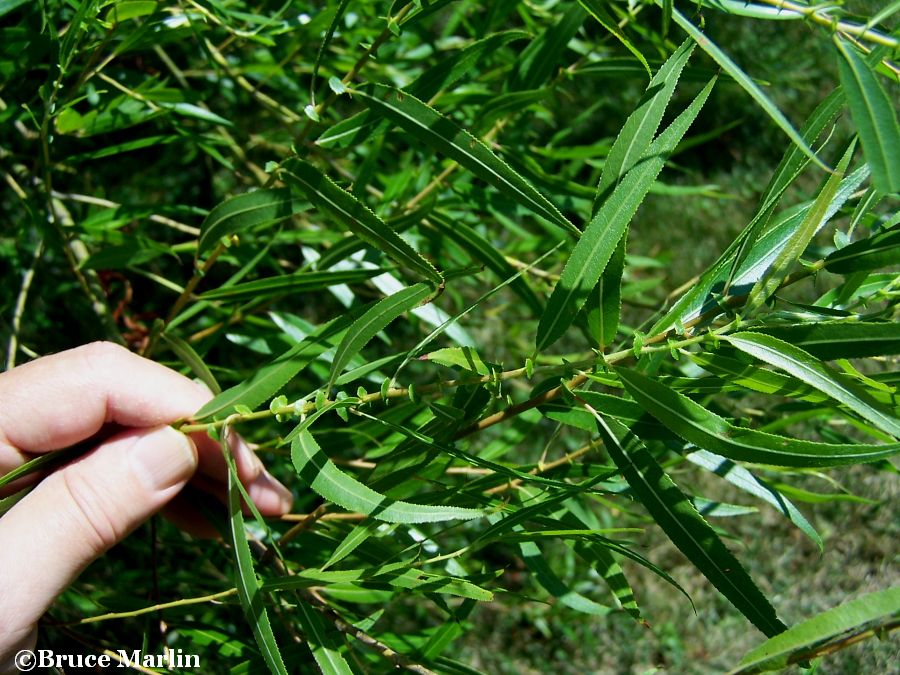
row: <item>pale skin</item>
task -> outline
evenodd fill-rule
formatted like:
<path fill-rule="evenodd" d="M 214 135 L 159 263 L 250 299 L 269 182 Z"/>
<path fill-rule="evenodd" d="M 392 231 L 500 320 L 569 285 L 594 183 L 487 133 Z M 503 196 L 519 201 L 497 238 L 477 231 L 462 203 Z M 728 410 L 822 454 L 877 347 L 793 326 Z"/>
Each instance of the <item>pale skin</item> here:
<path fill-rule="evenodd" d="M 212 396 L 206 388 L 167 368 L 110 343 L 95 343 L 33 361 L 0 375 L 0 477 L 39 454 L 56 451 L 88 439 L 113 426 L 115 433 L 69 464 L 45 476 L 27 476 L 0 490 L 0 498 L 37 481 L 41 481 L 0 519 L 0 672 L 7 672 L 17 651 L 35 647 L 37 622 L 56 598 L 89 564 L 163 507 L 177 524 L 196 534 L 211 534 L 210 528 L 175 498 L 190 480 L 211 493 L 222 495 L 228 474 L 220 445 L 201 432 L 185 436 L 168 425 L 193 415 Z M 291 493 L 268 473 L 247 444 L 233 434 L 230 444 L 242 482 L 262 515 L 277 516 L 291 510 Z"/>

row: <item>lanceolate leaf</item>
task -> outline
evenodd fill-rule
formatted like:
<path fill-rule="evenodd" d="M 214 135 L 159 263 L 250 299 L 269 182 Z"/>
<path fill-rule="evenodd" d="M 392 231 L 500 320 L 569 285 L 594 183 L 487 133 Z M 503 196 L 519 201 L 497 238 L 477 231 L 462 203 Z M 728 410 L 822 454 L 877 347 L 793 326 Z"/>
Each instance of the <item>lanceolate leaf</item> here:
<path fill-rule="evenodd" d="M 797 210 L 788 211 L 750 248 L 736 272 L 731 274 L 729 270 L 737 248 L 734 244 L 701 278 L 649 332 L 655 334 L 676 325 L 678 321 L 685 322 L 717 307 L 716 294 L 730 278 L 729 295 L 734 296 L 746 295 L 771 267 L 790 241 L 812 206 L 807 206 Z M 820 221 L 824 225 L 856 191 L 868 175 L 868 168 L 864 165 L 843 179 L 836 196 Z"/>
<path fill-rule="evenodd" d="M 236 584 L 243 610 L 264 660 L 271 672 L 277 675 L 287 675 L 287 671 L 275 639 L 264 602 L 264 595 L 258 582 L 243 520 L 240 489 L 238 483 L 237 470 L 232 456 L 223 442 L 223 450 L 228 466 L 228 502 L 230 531 L 237 573 Z"/>
<path fill-rule="evenodd" d="M 685 456 L 687 460 L 719 476 L 739 488 L 769 503 L 779 512 L 791 521 L 813 541 L 821 551 L 824 546 L 821 538 L 813 527 L 793 504 L 774 487 L 757 477 L 744 467 L 740 466 L 729 460 L 704 450 L 699 450 Z"/>
<path fill-rule="evenodd" d="M 839 274 L 851 274 L 857 272 L 869 271 L 900 264 L 900 227 L 896 227 L 853 243 L 834 252 L 825 259 L 825 268 L 832 272 Z"/>
<path fill-rule="evenodd" d="M 668 157 L 696 117 L 715 83 L 714 78 L 704 88 L 685 111 L 651 144 L 643 158 L 622 180 L 588 225 L 575 247 L 549 300 L 538 327 L 536 345 L 538 352 L 556 341 L 571 324 L 598 280 L 630 221 Z"/>
<path fill-rule="evenodd" d="M 841 377 L 829 367 L 803 350 L 779 339 L 766 334 L 747 332 L 741 332 L 723 337 L 728 343 L 745 352 L 788 373 L 833 399 L 843 404 L 885 432 L 896 438 L 900 436 L 900 420 L 890 411 L 871 398 L 863 389 Z"/>
<path fill-rule="evenodd" d="M 571 589 L 559 577 L 548 564 L 536 543 L 525 541 L 518 544 L 522 558 L 528 568 L 536 577 L 541 585 L 562 604 L 576 611 L 596 616 L 604 616 L 610 613 L 611 608 L 600 604 Z"/>
<path fill-rule="evenodd" d="M 321 617 L 307 602 L 300 600 L 296 605 L 296 615 L 303 630 L 308 645 L 323 675 L 352 675 L 353 672 L 349 665 L 335 647 L 334 642 L 327 633 Z"/>
<path fill-rule="evenodd" d="M 781 21 L 799 20 L 804 18 L 804 14 L 781 7 L 751 3 L 740 0 L 692 0 L 702 7 L 712 7 L 729 14 L 761 19 Z"/>
<path fill-rule="evenodd" d="M 760 200 L 760 208 L 748 225 L 728 248 L 724 256 L 720 260 L 732 254 L 731 270 L 725 285 L 726 290 L 730 288 L 734 275 L 756 242 L 761 232 L 765 231 L 785 191 L 807 166 L 810 160 L 797 146 L 792 144 L 788 147 L 774 172 Z M 802 138 L 809 144 L 815 142 L 826 128 L 831 125 L 843 106 L 844 100 L 843 91 L 838 87 L 819 104 L 803 125 L 800 131 Z"/>
<path fill-rule="evenodd" d="M 586 309 L 586 317 L 590 335 L 601 349 L 606 349 L 613 343 L 617 335 L 621 312 L 621 284 L 625 266 L 627 231 L 618 244 L 592 293 L 592 296 Z"/>
<path fill-rule="evenodd" d="M 385 272 L 382 268 L 316 272 L 305 271 L 292 274 L 266 278 L 207 291 L 198 296 L 203 301 L 223 300 L 238 301 L 271 297 L 320 290 L 341 284 L 359 283 Z"/>
<path fill-rule="evenodd" d="M 620 28 L 617 21 L 609 13 L 603 3 L 599 0 L 579 0 L 580 4 L 590 13 L 592 17 L 619 40 L 635 57 L 643 67 L 649 77 L 651 74 L 651 69 L 646 59 L 636 46 L 627 37 Z"/>
<path fill-rule="evenodd" d="M 762 326 L 752 330 L 764 333 L 802 349 L 815 358 L 826 360 L 832 360 L 844 358 L 863 358 L 875 356 L 884 356 L 900 354 L 900 323 L 894 322 L 825 321 L 782 325 Z"/>
<path fill-rule="evenodd" d="M 492 593 L 464 579 L 425 571 L 413 566 L 413 561 L 401 561 L 378 566 L 374 565 L 364 569 L 331 570 L 311 569 L 299 570 L 291 576 L 269 580 L 261 586 L 266 591 L 286 590 L 316 586 L 356 582 L 362 584 L 366 582 L 386 584 L 400 588 L 412 590 L 420 589 L 424 592 L 444 593 L 484 601 L 490 601 L 494 598 Z"/>
<path fill-rule="evenodd" d="M 794 128 L 786 117 L 764 93 L 756 83 L 724 52 L 682 14 L 677 9 L 672 8 L 672 17 L 678 25 L 688 33 L 712 59 L 716 61 L 757 103 L 803 152 L 822 168 L 829 169 L 815 154 L 804 139 Z M 664 0 L 656 0 L 657 5 L 661 4 Z"/>
<path fill-rule="evenodd" d="M 190 344 L 180 337 L 163 332 L 160 337 L 172 350 L 191 370 L 210 390 L 214 394 L 219 394 L 221 389 L 213 374 L 202 358 Z"/>
<path fill-rule="evenodd" d="M 741 387 L 762 393 L 773 394 L 809 401 L 820 402 L 828 398 L 812 388 L 790 376 L 775 372 L 765 368 L 717 353 L 698 352 L 689 354 L 689 358 L 704 369 L 721 377 L 723 384 L 727 382 L 729 387 Z"/>
<path fill-rule="evenodd" d="M 830 653 L 836 645 L 848 646 L 857 642 L 856 636 L 877 636 L 882 630 L 896 629 L 900 616 L 900 586 L 868 594 L 817 615 L 792 627 L 780 635 L 769 640 L 748 652 L 738 665 L 729 675 L 748 675 L 766 671 L 779 670 L 791 664 L 805 661 L 817 655 Z"/>
<path fill-rule="evenodd" d="M 312 203 L 376 249 L 383 252 L 396 262 L 419 275 L 439 284 L 443 281 L 442 275 L 427 261 L 365 205 L 350 193 L 341 188 L 311 164 L 299 159 L 291 159 L 284 164 L 282 174 L 287 181 L 304 192 Z"/>
<path fill-rule="evenodd" d="M 700 278 L 650 330 L 651 335 L 670 328 L 679 321 L 685 321 L 715 304 L 710 301 L 710 294 L 731 287 L 735 276 L 752 266 L 744 262 L 763 250 L 768 250 L 774 246 L 773 232 L 767 232 L 764 238 L 770 239 L 772 243 L 764 248 L 755 247 L 759 234 L 764 231 L 784 192 L 797 177 L 809 160 L 795 145 L 791 145 L 782 158 L 760 200 L 759 210 L 741 233 L 727 248 L 715 263 L 704 272 Z M 834 91 L 819 104 L 802 128 L 802 136 L 809 143 L 813 143 L 837 115 L 843 103 L 843 92 L 839 89 Z M 757 279 L 742 282 L 752 285 Z"/>
<path fill-rule="evenodd" d="M 376 303 L 349 327 L 345 336 L 339 345 L 334 355 L 327 388 L 330 392 L 336 379 L 353 356 L 360 352 L 372 338 L 403 313 L 425 302 L 437 291 L 433 284 L 419 283 L 404 289 Z"/>
<path fill-rule="evenodd" d="M 812 206 L 797 229 L 794 231 L 773 262 L 769 271 L 755 283 L 750 292 L 746 310 L 751 311 L 763 304 L 768 297 L 776 291 L 792 266 L 801 256 L 814 236 L 834 212 L 832 205 L 838 193 L 842 178 L 852 156 L 855 143 L 851 143 L 839 163 L 835 173 L 828 178 Z"/>
<path fill-rule="evenodd" d="M 874 185 L 883 194 L 900 191 L 900 132 L 896 112 L 896 98 L 892 101 L 882 88 L 876 76 L 856 49 L 839 38 L 835 38 L 839 53 L 839 70 L 841 82 L 846 93 L 847 103 L 861 142 L 865 156 L 870 166 Z"/>
<path fill-rule="evenodd" d="M 439 232 L 453 240 L 469 255 L 486 266 L 502 279 L 508 279 L 516 275 L 516 271 L 503 256 L 496 247 L 466 224 L 458 220 L 451 220 L 441 214 L 430 214 L 428 222 L 434 225 Z M 529 307 L 537 315 L 543 311 L 543 305 L 526 281 L 524 277 L 517 277 L 511 282 L 510 286 Z"/>
<path fill-rule="evenodd" d="M 606 418 L 595 412 L 598 427 L 608 453 L 619 467 L 635 494 L 666 534 L 679 549 L 747 619 L 766 635 L 771 637 L 785 631 L 786 627 L 777 617 L 775 610 L 740 563 L 725 546 L 714 531 L 632 432 L 614 419 Z"/>
<path fill-rule="evenodd" d="M 355 91 L 372 109 L 378 111 L 429 147 L 452 158 L 510 198 L 518 202 L 539 216 L 559 226 L 571 234 L 579 235 L 579 231 L 566 219 L 552 203 L 490 150 L 484 143 L 426 104 L 402 90 L 384 85 L 375 85 L 371 93 L 360 90 Z"/>
<path fill-rule="evenodd" d="M 461 507 L 414 504 L 392 500 L 370 488 L 337 468 L 323 451 L 308 430 L 304 430 L 291 443 L 291 456 L 296 471 L 303 481 L 324 498 L 352 512 L 360 512 L 378 520 L 389 522 L 418 523 L 473 519 L 484 515 L 480 510 Z"/>
<path fill-rule="evenodd" d="M 293 196 L 288 188 L 277 188 L 273 189 L 262 189 L 233 197 L 215 207 L 204 220 L 200 227 L 201 232 L 198 244 L 197 255 L 201 255 L 214 246 L 222 237 L 265 225 L 272 225 L 297 213 L 306 202 Z"/>
<path fill-rule="evenodd" d="M 644 154 L 654 137 L 671 98 L 681 73 L 694 48 L 694 42 L 689 37 L 660 68 L 649 84 L 643 98 L 634 111 L 628 118 L 619 133 L 604 163 L 594 203 L 594 213 L 600 207 L 615 186 Z"/>
<path fill-rule="evenodd" d="M 489 54 L 510 42 L 531 38 L 527 32 L 516 30 L 511 30 L 492 34 L 467 46 L 459 52 L 447 57 L 428 70 L 405 87 L 405 91 L 422 100 L 427 101 L 438 94 L 443 88 L 451 86 L 468 73 L 485 54 Z M 351 141 L 356 144 L 364 142 L 373 130 L 379 127 L 375 123 L 381 120 L 381 116 L 369 110 L 352 116 L 327 129 L 316 141 L 317 145 L 326 147 L 336 144 Z M 386 121 L 380 121 L 386 126 Z"/>
<path fill-rule="evenodd" d="M 900 443 L 878 445 L 821 443 L 794 439 L 735 426 L 683 395 L 655 380 L 631 370 L 617 368 L 616 372 L 630 395 L 648 412 L 681 438 L 699 447 L 732 460 L 780 466 L 807 467 L 836 466 L 869 462 L 890 457 L 900 452 Z"/>
<path fill-rule="evenodd" d="M 560 57 L 585 20 L 587 14 L 579 5 L 571 4 L 559 20 L 530 42 L 517 59 L 516 68 L 508 81 L 508 86 L 511 91 L 533 89 L 543 85 L 558 68 Z"/>

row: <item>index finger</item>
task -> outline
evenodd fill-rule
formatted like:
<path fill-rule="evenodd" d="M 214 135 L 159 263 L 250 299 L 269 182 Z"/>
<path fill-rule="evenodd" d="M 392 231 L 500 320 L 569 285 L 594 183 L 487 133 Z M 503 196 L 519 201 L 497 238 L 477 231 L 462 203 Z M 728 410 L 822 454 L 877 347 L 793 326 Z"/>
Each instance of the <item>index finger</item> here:
<path fill-rule="evenodd" d="M 0 472 L 9 470 L 22 462 L 21 452 L 40 453 L 60 449 L 92 437 L 108 423 L 129 427 L 152 427 L 189 417 L 212 397 L 208 390 L 176 372 L 132 353 L 114 343 L 98 342 L 35 360 L 0 375 Z"/>

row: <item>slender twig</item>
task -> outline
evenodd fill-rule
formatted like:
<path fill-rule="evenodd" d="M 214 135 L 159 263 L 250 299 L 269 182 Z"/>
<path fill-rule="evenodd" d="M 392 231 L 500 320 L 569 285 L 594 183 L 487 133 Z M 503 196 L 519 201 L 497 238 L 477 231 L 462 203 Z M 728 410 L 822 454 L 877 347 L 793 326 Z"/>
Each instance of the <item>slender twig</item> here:
<path fill-rule="evenodd" d="M 59 192 L 54 190 L 52 194 L 58 199 L 94 205 L 112 209 L 121 208 L 122 204 L 109 200 L 88 195 Z M 152 221 L 166 226 L 197 238 L 200 233 L 200 229 L 161 215 L 153 214 L 146 217 Z"/>
<path fill-rule="evenodd" d="M 153 605 L 134 610 L 122 612 L 117 612 L 83 618 L 63 625 L 78 625 L 118 619 L 130 618 L 173 608 L 207 603 L 217 601 L 237 594 L 237 588 L 231 588 L 215 593 L 202 596 L 191 597 Z"/>
<path fill-rule="evenodd" d="M 602 441 L 598 439 L 556 460 L 542 464 L 531 469 L 528 473 L 531 475 L 537 476 L 563 465 L 572 463 L 592 450 L 602 445 Z M 524 479 L 518 478 L 509 481 L 504 484 L 485 491 L 485 494 L 490 495 L 495 494 L 519 487 L 522 483 Z"/>
<path fill-rule="evenodd" d="M 11 332 L 7 348 L 6 370 L 10 370 L 15 366 L 18 347 L 18 338 L 21 328 L 21 324 L 29 292 L 35 273 L 36 268 L 43 252 L 44 244 L 42 237 L 35 247 L 29 267 L 23 272 L 19 292 L 16 300 L 12 322 Z"/>
<path fill-rule="evenodd" d="M 299 123 L 303 118 L 284 105 L 262 92 L 242 75 L 235 73 L 228 62 L 219 50 L 209 40 L 204 38 L 204 45 L 209 51 L 215 63 L 232 79 L 243 89 L 265 107 L 275 113 L 282 122 L 289 126 Z"/>
<path fill-rule="evenodd" d="M 894 49 L 900 47 L 900 40 L 873 29 L 867 25 L 861 25 L 837 19 L 829 13 L 836 6 L 830 5 L 823 8 L 801 4 L 787 0 L 760 0 L 764 3 L 788 11 L 795 12 L 820 25 L 838 32 L 853 36 Z"/>
<path fill-rule="evenodd" d="M 155 347 L 157 337 L 176 317 L 193 295 L 194 290 L 211 268 L 218 258 L 227 248 L 225 243 L 219 242 L 212 252 L 202 265 L 195 265 L 193 274 L 180 295 L 172 306 L 161 330 L 154 331 L 153 335 L 142 352 L 142 356 L 149 357 Z"/>
<path fill-rule="evenodd" d="M 342 84 L 347 85 L 353 81 L 368 61 L 377 51 L 379 47 L 393 35 L 389 27 L 385 28 L 366 50 L 342 79 Z M 336 92 L 332 91 L 325 99 L 315 107 L 315 116 L 320 118 L 338 97 Z M 312 118 L 308 118 L 295 140 L 297 146 L 303 145 L 311 130 L 314 122 Z M 395 21 L 399 23 L 415 6 L 415 3 L 409 3 L 400 9 L 395 17 Z"/>

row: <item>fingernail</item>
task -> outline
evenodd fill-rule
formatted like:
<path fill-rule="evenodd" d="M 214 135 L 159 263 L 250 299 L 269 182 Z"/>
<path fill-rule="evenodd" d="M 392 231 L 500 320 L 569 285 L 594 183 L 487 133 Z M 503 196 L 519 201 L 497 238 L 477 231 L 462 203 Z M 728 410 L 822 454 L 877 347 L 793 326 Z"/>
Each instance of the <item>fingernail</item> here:
<path fill-rule="evenodd" d="M 248 493 L 261 512 L 267 515 L 278 515 L 289 512 L 293 503 L 293 496 L 290 490 L 264 469 L 259 476 L 247 487 Z"/>
<path fill-rule="evenodd" d="M 238 464 L 239 472 L 243 480 L 246 477 L 260 475 L 264 470 L 263 463 L 245 440 L 238 434 L 234 433 L 229 436 L 230 448 Z"/>
<path fill-rule="evenodd" d="M 191 440 L 185 435 L 169 427 L 163 427 L 141 437 L 133 446 L 130 453 L 132 464 L 136 472 L 151 490 L 161 491 L 186 481 L 192 476 L 197 466 L 197 451 Z"/>

